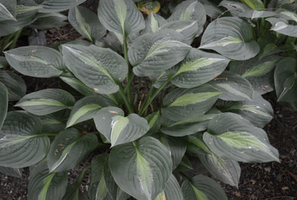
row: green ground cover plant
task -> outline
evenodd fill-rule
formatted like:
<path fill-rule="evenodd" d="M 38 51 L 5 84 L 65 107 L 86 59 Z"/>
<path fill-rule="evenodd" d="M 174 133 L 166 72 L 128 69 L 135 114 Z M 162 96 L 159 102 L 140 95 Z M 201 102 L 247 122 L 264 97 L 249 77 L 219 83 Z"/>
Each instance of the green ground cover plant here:
<path fill-rule="evenodd" d="M 209 172 L 222 181 L 233 186 L 238 186 L 241 171 L 238 162 L 262 162 L 279 161 L 277 149 L 270 145 L 267 135 L 262 128 L 273 118 L 273 108 L 261 95 L 275 90 L 277 100 L 296 109 L 296 88 L 295 9 L 295 3 L 284 1 L 221 1 L 218 9 L 216 2 L 189 0 L 177 4 L 168 18 L 153 12 L 144 17 L 133 0 L 100 0 L 97 14 L 78 5 L 84 1 L 71 1 L 45 0 L 41 1 L 26 1 L 35 3 L 24 8 L 37 13 L 55 13 L 69 8 L 68 21 L 86 40 L 77 40 L 63 43 L 52 48 L 43 46 L 25 46 L 11 49 L 4 52 L 3 62 L 22 75 L 39 78 L 49 78 L 58 77 L 64 83 L 61 88 L 46 89 L 26 94 L 26 85 L 16 72 L 1 69 L 0 100 L 0 171 L 10 175 L 19 176 L 23 167 L 30 167 L 28 199 L 88 199 L 80 190 L 80 186 L 87 170 L 91 169 L 88 195 L 90 199 L 112 199 L 125 200 L 131 198 L 145 200 L 161 200 L 228 199 L 221 187 L 212 179 L 204 175 L 189 176 L 187 172 L 192 171 L 191 158 L 196 156 Z M 15 1 L 17 6 L 10 8 L 6 1 L 0 1 L 0 23 L 12 22 L 18 19 L 14 13 L 23 6 L 22 1 Z M 90 165 L 85 168 L 73 184 L 68 185 L 67 172 L 81 163 L 91 152 L 95 154 Z M 146 85 L 146 92 L 139 91 L 142 82 Z M 22 28 L 2 35 L 16 34 Z M 199 46 L 190 46 L 198 41 Z"/>

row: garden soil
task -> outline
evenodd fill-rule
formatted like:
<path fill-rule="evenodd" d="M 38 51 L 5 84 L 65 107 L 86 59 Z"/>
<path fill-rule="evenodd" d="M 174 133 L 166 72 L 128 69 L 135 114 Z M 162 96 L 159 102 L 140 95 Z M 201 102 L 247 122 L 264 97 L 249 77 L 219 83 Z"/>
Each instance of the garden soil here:
<path fill-rule="evenodd" d="M 218 181 L 222 186 L 230 200 L 297 200 L 297 112 L 289 110 L 288 108 L 276 103 L 272 95 L 265 95 L 265 97 L 272 105 L 275 111 L 274 118 L 264 129 L 267 133 L 271 143 L 275 147 L 279 150 L 280 159 L 280 163 L 273 162 L 257 164 L 245 163 L 240 163 L 242 171 L 238 188 L 224 184 Z M 0 173 L 0 200 L 27 200 L 28 190 L 29 169 L 25 168 L 23 172 L 22 178 L 15 178 Z M 58 30 L 50 30 L 46 32 L 47 40 L 47 45 L 51 46 L 57 42 L 65 40 L 84 39 L 69 25 Z M 28 92 L 33 92 L 41 89 L 50 88 L 55 88 L 59 87 L 59 79 L 40 79 L 24 77 L 28 87 Z M 85 165 L 89 164 L 92 157 L 88 156 L 82 164 L 69 172 L 69 183 L 73 183 Z M 96 12 L 97 4 L 96 0 L 89 0 L 83 5 Z M 82 191 L 87 194 L 89 179 L 89 172 L 82 184 Z"/>

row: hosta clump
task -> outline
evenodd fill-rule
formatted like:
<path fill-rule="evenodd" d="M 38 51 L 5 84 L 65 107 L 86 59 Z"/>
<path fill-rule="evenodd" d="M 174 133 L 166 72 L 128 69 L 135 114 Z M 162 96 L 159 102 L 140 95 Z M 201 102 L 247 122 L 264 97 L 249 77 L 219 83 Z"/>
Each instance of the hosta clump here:
<path fill-rule="evenodd" d="M 191 44 L 195 38 L 201 36 L 206 18 L 205 9 L 202 4 L 194 0 L 185 1 L 178 5 L 167 20 L 158 14 L 152 13 L 145 19 L 132 0 L 100 0 L 98 10 L 98 20 L 90 19 L 96 15 L 84 7 L 72 7 L 69 12 L 69 20 L 75 29 L 92 43 L 76 41 L 63 44 L 58 50 L 35 46 L 23 47 L 4 52 L 8 63 L 16 70 L 28 76 L 44 78 L 58 77 L 73 89 L 44 89 L 23 96 L 15 105 L 25 111 L 16 110 L 1 116 L 2 128 L 0 135 L 0 168 L 14 174 L 24 167 L 31 166 L 31 176 L 29 186 L 28 199 L 87 199 L 79 189 L 87 170 L 91 168 L 88 195 L 90 199 L 127 199 L 132 198 L 144 200 L 167 199 L 173 200 L 192 199 L 227 199 L 224 192 L 216 182 L 204 175 L 191 176 L 186 172 L 193 170 L 190 158 L 197 157 L 210 173 L 222 181 L 234 186 L 238 185 L 240 170 L 238 162 L 261 162 L 278 161 L 278 152 L 269 142 L 266 134 L 261 128 L 271 120 L 273 113 L 270 104 L 257 93 L 247 79 L 231 71 L 226 70 L 231 60 L 253 59 L 261 49 L 253 39 L 250 25 L 242 19 L 234 17 L 226 17 L 212 22 L 206 29 L 199 48 L 192 48 Z M 67 186 L 67 170 L 75 168 L 92 151 L 94 156 L 89 166 L 83 170 L 75 183 Z M 1 88 L 3 103 L 1 109 L 7 109 L 6 90 Z M 139 91 L 143 84 L 146 88 L 144 92 Z M 77 92 L 74 98 L 73 88 Z"/>
<path fill-rule="evenodd" d="M 293 2 L 282 1 L 284 2 L 268 1 L 240 1 L 242 2 L 228 1 L 225 0 L 220 3 L 220 6 L 227 8 L 233 16 L 249 19 L 253 24 L 257 24 L 253 31 L 254 31 L 253 37 L 260 47 L 260 51 L 257 56 L 247 60 L 244 63 L 236 61 L 230 64 L 230 71 L 237 73 L 246 78 L 253 86 L 256 91 L 262 94 L 269 92 L 274 91 L 277 101 L 295 110 L 297 109 L 297 97 L 296 93 L 297 85 L 297 73 L 296 62 L 297 56 L 296 49 L 297 25 L 296 4 Z"/>

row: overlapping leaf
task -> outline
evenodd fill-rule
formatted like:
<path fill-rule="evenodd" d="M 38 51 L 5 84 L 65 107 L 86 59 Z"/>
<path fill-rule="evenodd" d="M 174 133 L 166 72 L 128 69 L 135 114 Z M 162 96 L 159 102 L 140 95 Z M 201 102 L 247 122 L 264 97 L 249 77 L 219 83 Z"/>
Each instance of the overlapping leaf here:
<path fill-rule="evenodd" d="M 267 135 L 263 130 L 254 126 L 248 121 L 239 115 L 231 113 L 224 113 L 213 118 L 210 122 L 208 127 L 208 131 L 203 134 L 203 139 L 209 148 L 217 155 L 223 158 L 228 158 L 234 160 L 245 162 L 263 162 L 278 161 L 278 151 L 274 147 L 270 145 Z"/>
<path fill-rule="evenodd" d="M 212 53 L 208 53 L 195 49 L 191 49 L 188 54 L 183 61 L 179 63 L 174 67 L 167 71 L 167 75 L 170 79 L 171 83 L 179 87 L 184 88 L 190 88 L 194 87 L 199 86 L 211 80 L 223 72 L 227 66 L 229 62 L 228 58 Z"/>
<path fill-rule="evenodd" d="M 106 30 L 99 20 L 95 13 L 84 7 L 78 6 L 74 7 L 69 10 L 68 19 L 72 26 L 83 36 L 89 40 L 93 42 L 100 39 L 106 34 Z"/>
<path fill-rule="evenodd" d="M 63 57 L 65 62 L 67 66 L 73 73 L 78 79 L 88 86 L 94 89 L 95 92 L 103 94 L 109 94 L 117 92 L 119 88 L 118 84 L 119 84 L 124 80 L 126 76 L 128 71 L 128 67 L 125 59 L 113 51 L 95 46 L 93 45 L 89 46 L 75 45 L 63 45 Z"/>
<path fill-rule="evenodd" d="M 15 18 L 16 16 L 14 15 L 16 15 L 15 11 L 17 3 L 17 1 L 15 0 L 2 0 L 0 4 L 0 21 L 11 20 L 16 20 Z"/>
<path fill-rule="evenodd" d="M 224 192 L 220 185 L 213 180 L 208 177 L 201 175 L 197 175 L 190 180 L 192 181 L 186 180 L 182 185 L 182 191 L 184 195 L 184 198 L 188 200 L 201 200 L 199 199 L 208 200 L 219 200 L 217 199 L 223 200 L 227 200 L 227 197 Z"/>
<path fill-rule="evenodd" d="M 155 199 L 165 188 L 167 182 L 171 174 L 171 169 L 172 163 L 170 153 L 166 147 L 156 139 L 149 137 L 145 137 L 135 142 L 121 145 L 112 148 L 110 155 L 109 164 L 112 176 L 119 187 L 123 189 L 127 193 L 137 199 L 148 200 Z"/>
<path fill-rule="evenodd" d="M 152 12 L 148 15 L 148 16 L 145 21 L 145 25 L 146 25 L 144 30 L 142 31 L 145 33 L 153 33 L 157 32 L 159 28 L 163 25 L 167 23 L 167 21 L 161 16 Z"/>
<path fill-rule="evenodd" d="M 80 93 L 86 96 L 93 95 L 95 94 L 95 91 L 91 88 L 90 88 L 83 83 L 81 81 L 74 77 L 67 77 L 61 76 L 60 79 L 67 84 Z"/>
<path fill-rule="evenodd" d="M 145 28 L 144 18 L 143 17 L 141 13 L 133 2 L 132 0 L 101 0 L 99 3 L 98 11 L 98 15 L 99 19 L 104 26 L 110 31 L 118 33 L 124 35 L 129 35 Z"/>
<path fill-rule="evenodd" d="M 228 71 L 224 71 L 223 73 L 218 76 L 212 81 L 208 84 L 212 85 L 215 88 L 222 92 L 221 96 L 220 94 L 220 99 L 225 100 L 236 101 L 251 100 L 253 97 L 254 92 L 251 84 L 244 78 L 237 74 Z"/>
<path fill-rule="evenodd" d="M 1 29 L 0 36 L 5 36 L 15 32 L 26 26 L 27 24 L 31 22 L 38 11 L 41 7 L 39 6 L 31 6 L 21 5 L 17 5 L 16 10 L 15 8 L 16 16 L 16 20 L 10 20 L 0 21 L 0 25 Z M 10 4 L 10 0 L 9 3 L 7 4 Z"/>
<path fill-rule="evenodd" d="M 0 166 L 0 173 L 6 174 L 6 175 L 19 178 L 22 178 L 22 173 L 23 169 L 21 168 L 16 168 L 4 167 Z"/>
<path fill-rule="evenodd" d="M 142 136 L 148 131 L 150 127 L 145 119 L 135 114 L 131 114 L 124 118 L 124 112 L 120 108 L 114 107 L 106 107 L 98 111 L 94 117 L 95 124 L 98 131 L 104 135 L 111 144 L 113 146 L 134 141 Z"/>
<path fill-rule="evenodd" d="M 253 99 L 249 100 L 242 101 L 236 102 L 220 102 L 218 103 L 218 107 L 221 111 L 226 112 L 232 112 L 238 114 L 242 116 L 248 120 L 254 125 L 260 128 L 262 128 L 272 120 L 273 116 L 273 109 L 269 102 L 264 99 L 259 93 L 254 93 L 254 95 Z"/>
<path fill-rule="evenodd" d="M 184 200 L 183 194 L 182 191 L 178 182 L 173 174 L 171 174 L 167 183 L 166 184 L 165 190 L 159 194 L 155 200 Z"/>
<path fill-rule="evenodd" d="M 61 172 L 57 172 L 49 173 L 49 168 L 48 170 L 46 159 L 35 166 L 34 167 L 30 174 L 30 177 L 28 189 L 28 200 L 38 200 L 42 199 L 47 200 L 58 199 L 62 199 L 63 196 L 66 191 L 67 184 L 68 182 L 68 178 L 67 171 Z"/>
<path fill-rule="evenodd" d="M 56 0 L 44 0 L 40 5 L 43 7 L 40 10 L 40 12 L 58 12 L 69 9 L 78 5 L 86 1 L 84 0 L 74 0 L 76 1 L 70 0 L 62 0 L 64 1 Z"/>
<path fill-rule="evenodd" d="M 100 96 L 88 96 L 76 102 L 71 111 L 70 116 L 67 123 L 67 127 L 69 127 L 73 125 L 89 119 L 92 119 L 97 112 L 97 111 L 103 107 L 111 106 L 112 104 L 113 106 L 115 105 L 110 99 L 109 101 Z"/>
<path fill-rule="evenodd" d="M 8 62 L 7 62 L 5 57 L 1 56 L 0 57 L 0 68 L 5 68 L 9 67 L 9 66 Z"/>
<path fill-rule="evenodd" d="M 235 17 L 224 17 L 210 23 L 206 29 L 202 37 L 200 49 L 209 49 L 214 50 L 227 57 L 231 59 L 240 60 L 246 60 L 251 58 L 257 55 L 260 50 L 259 46 L 256 41 L 252 41 L 253 35 L 252 30 L 249 24 L 239 18 Z"/>
<path fill-rule="evenodd" d="M 272 26 L 271 29 L 272 30 L 278 33 L 280 33 L 288 36 L 297 37 L 297 26 L 295 25 L 291 25 L 287 20 L 280 18 L 270 17 L 272 18 L 265 19 L 270 22 Z"/>
<path fill-rule="evenodd" d="M 220 113 L 220 111 L 215 108 L 212 108 L 203 115 L 194 119 L 186 121 L 172 121 L 165 118 L 162 118 L 162 124 L 161 131 L 166 134 L 171 136 L 178 137 L 189 135 L 202 131 L 206 130 L 209 122 L 213 117 Z"/>
<path fill-rule="evenodd" d="M 68 19 L 67 18 L 65 15 L 58 13 L 39 13 L 36 20 L 32 23 L 30 25 L 31 28 L 34 28 L 40 30 L 47 30 L 49 29 L 62 27 L 66 25 L 67 23 L 64 21 Z"/>
<path fill-rule="evenodd" d="M 29 112 L 36 115 L 41 115 L 39 116 L 45 115 L 59 111 L 73 106 L 75 102 L 74 98 L 71 94 L 64 90 L 60 89 L 46 89 L 35 92 L 26 95 L 22 98 L 19 101 L 15 106 L 20 107 Z"/>
<path fill-rule="evenodd" d="M 17 101 L 21 98 L 26 94 L 26 89 L 27 89 L 25 81 L 19 76 L 17 74 L 7 70 L 6 71 L 2 70 L 0 72 L 0 82 L 2 83 L 6 86 L 8 93 L 8 99 L 11 101 Z"/>
<path fill-rule="evenodd" d="M 169 22 L 173 21 L 188 20 L 193 20 L 197 21 L 197 22 L 199 29 L 197 36 L 203 31 L 203 27 L 206 21 L 206 12 L 203 5 L 199 2 L 196 0 L 189 0 L 185 1 L 176 6 L 172 14 L 168 19 Z"/>
<path fill-rule="evenodd" d="M 191 48 L 189 45 L 185 44 L 185 40 L 183 35 L 173 30 L 168 29 L 164 29 L 155 33 L 148 33 L 141 36 L 137 38 L 131 46 L 128 52 L 129 62 L 134 66 L 133 71 L 136 75 L 141 76 L 145 76 L 158 75 L 168 69 L 172 67 L 179 62 L 184 59 L 186 55 Z"/>
<path fill-rule="evenodd" d="M 211 152 L 210 154 L 198 154 L 200 160 L 207 170 L 213 175 L 220 180 L 227 184 L 238 187 L 239 180 L 241 172 L 240 164 L 236 161 L 219 157 L 215 153 Z"/>
<path fill-rule="evenodd" d="M 185 153 L 187 148 L 187 144 L 185 138 L 177 138 L 165 136 L 163 136 L 160 138 L 159 139 L 163 145 L 167 147 L 171 153 L 172 163 L 172 170 L 173 170 L 178 166 L 182 159 Z"/>
<path fill-rule="evenodd" d="M 91 164 L 91 165 L 90 186 L 88 192 L 89 196 L 91 200 L 105 200 L 109 198 L 111 199 L 109 196 L 104 179 L 104 166 L 107 161 L 108 156 L 106 155 L 108 154 L 100 154 L 93 158 Z"/>
<path fill-rule="evenodd" d="M 3 83 L 0 82 L 0 131 L 1 129 L 7 114 L 8 108 L 8 91 L 6 87 Z"/>
<path fill-rule="evenodd" d="M 297 78 L 296 63 L 297 63 L 295 59 L 287 57 L 288 58 L 284 58 L 277 64 L 274 75 L 275 85 L 276 94 L 278 99 L 278 101 L 289 102 L 296 102 L 297 100 Z"/>
<path fill-rule="evenodd" d="M 184 20 L 182 21 L 174 21 L 167 23 L 160 27 L 160 29 L 171 29 L 176 31 L 182 34 L 185 38 L 186 44 L 192 45 L 191 44 L 195 38 L 198 32 L 201 28 L 198 27 L 197 22 L 198 21 L 190 20 Z"/>
<path fill-rule="evenodd" d="M 269 17 L 277 15 L 277 13 L 275 12 L 265 10 L 262 8 L 256 9 L 250 7 L 256 7 L 251 4 L 253 3 L 246 3 L 248 1 L 244 1 L 244 3 L 248 4 L 246 5 L 244 4 L 239 2 L 233 1 L 227 1 L 223 0 L 219 5 L 220 6 L 222 6 L 229 10 L 232 15 L 235 16 L 244 18 L 248 18 L 255 19 L 260 18 Z M 261 3 L 263 6 L 262 2 L 258 5 L 258 7 Z"/>
<path fill-rule="evenodd" d="M 16 168 L 20 168 L 29 166 L 33 165 L 37 163 L 45 157 L 49 149 L 50 143 L 49 138 L 41 133 L 41 123 L 40 119 L 35 116 L 28 114 L 24 112 L 18 112 L 14 111 L 8 113 L 2 128 L 0 132 L 0 166 Z"/>
<path fill-rule="evenodd" d="M 187 152 L 194 154 L 199 155 L 211 154 L 212 152 L 211 151 L 203 141 L 201 138 L 201 133 L 200 133 L 189 136 L 187 138 L 188 143 Z"/>
<path fill-rule="evenodd" d="M 59 172 L 73 168 L 83 160 L 85 156 L 89 154 L 93 150 L 97 147 L 98 140 L 95 134 L 91 133 L 85 134 L 87 135 L 82 135 L 78 130 L 70 128 L 72 129 L 66 129 L 60 132 L 58 136 L 57 135 L 51 145 L 47 158 L 48 165 L 50 172 Z"/>
<path fill-rule="evenodd" d="M 68 110 L 62 110 L 48 115 L 42 116 L 40 116 L 42 127 L 43 132 L 56 133 L 57 133 L 65 129 L 66 127 L 67 120 L 69 119 L 70 111 Z"/>
<path fill-rule="evenodd" d="M 21 73 L 28 76 L 43 78 L 47 78 L 59 76 L 64 68 L 65 68 L 63 62 L 61 53 L 53 49 L 48 47 L 34 46 L 28 46 L 24 47 L 21 47 L 10 50 L 4 53 L 9 64 L 15 69 Z"/>
<path fill-rule="evenodd" d="M 205 114 L 213 105 L 218 98 L 221 93 L 219 91 L 207 84 L 191 89 L 183 89 L 179 88 L 174 90 L 166 95 L 163 102 L 162 114 L 164 117 L 174 121 L 187 121 L 195 119 Z"/>
<path fill-rule="evenodd" d="M 108 193 L 111 198 L 112 199 L 121 200 L 125 200 L 129 199 L 130 195 L 129 195 L 122 190 L 116 183 L 113 178 L 110 169 L 109 164 L 110 163 L 106 162 L 104 164 L 104 179 Z"/>
<path fill-rule="evenodd" d="M 267 56 L 261 59 L 257 57 L 247 60 L 243 62 L 239 61 L 235 61 L 230 63 L 230 71 L 234 72 L 240 75 L 249 81 L 253 87 L 254 91 L 259 92 L 257 93 L 263 94 L 268 92 L 273 91 L 274 87 L 273 78 L 273 70 L 280 59 L 280 57 L 279 56 L 271 55 L 272 56 Z"/>
<path fill-rule="evenodd" d="M 88 200 L 88 199 L 83 193 L 81 189 L 82 182 L 86 174 L 86 173 L 90 166 L 88 166 L 84 168 L 78 177 L 75 182 L 67 186 L 65 195 L 63 196 L 62 200 L 70 200 L 68 199 L 75 200 Z"/>

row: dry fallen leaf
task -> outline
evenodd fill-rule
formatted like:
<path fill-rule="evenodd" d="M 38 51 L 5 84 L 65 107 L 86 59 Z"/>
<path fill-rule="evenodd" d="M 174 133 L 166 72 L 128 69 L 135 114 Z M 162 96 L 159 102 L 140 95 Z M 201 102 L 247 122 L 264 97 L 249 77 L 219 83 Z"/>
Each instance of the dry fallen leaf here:
<path fill-rule="evenodd" d="M 270 173 L 271 169 L 271 167 L 265 167 L 264 169 L 265 171 Z"/>
<path fill-rule="evenodd" d="M 234 192 L 235 196 L 240 197 L 241 195 L 242 194 L 238 191 L 236 191 Z"/>
<path fill-rule="evenodd" d="M 290 189 L 286 186 L 285 186 L 280 189 L 284 190 L 286 190 Z"/>
<path fill-rule="evenodd" d="M 256 181 L 252 179 L 252 180 L 249 181 L 253 184 L 257 183 L 256 182 Z"/>

